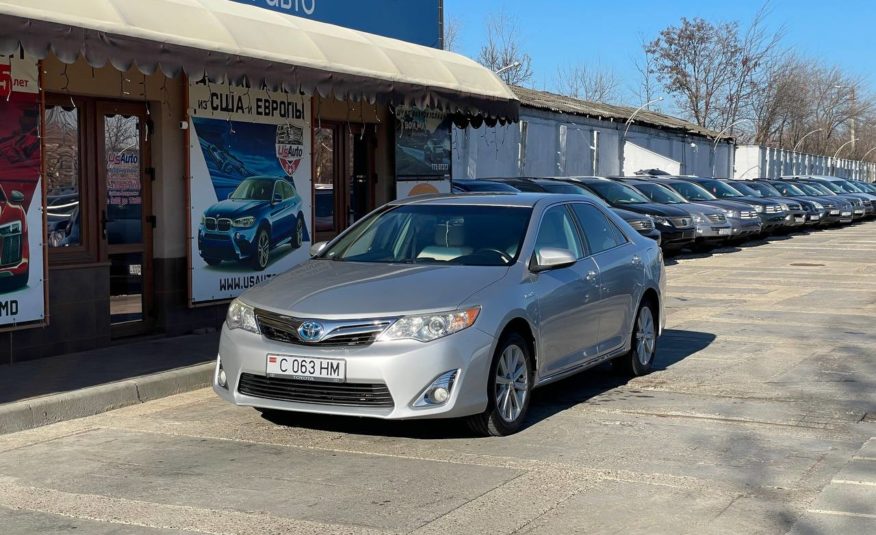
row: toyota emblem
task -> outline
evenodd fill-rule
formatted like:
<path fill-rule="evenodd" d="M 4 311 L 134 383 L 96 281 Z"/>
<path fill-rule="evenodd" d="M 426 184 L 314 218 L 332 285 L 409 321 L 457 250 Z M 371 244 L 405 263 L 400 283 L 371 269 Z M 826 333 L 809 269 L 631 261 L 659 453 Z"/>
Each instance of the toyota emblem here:
<path fill-rule="evenodd" d="M 323 327 L 320 323 L 312 321 L 306 321 L 299 326 L 297 330 L 298 335 L 301 340 L 307 342 L 318 342 L 321 338 L 323 334 Z"/>

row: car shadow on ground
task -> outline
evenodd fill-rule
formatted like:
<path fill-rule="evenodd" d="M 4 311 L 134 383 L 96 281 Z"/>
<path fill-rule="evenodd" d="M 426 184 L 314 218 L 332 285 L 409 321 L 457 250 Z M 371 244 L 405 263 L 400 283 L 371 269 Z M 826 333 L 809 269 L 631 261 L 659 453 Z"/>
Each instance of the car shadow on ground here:
<path fill-rule="evenodd" d="M 368 418 L 345 417 L 298 413 L 268 413 L 261 416 L 266 420 L 277 425 L 353 435 L 394 437 L 427 440 L 470 438 L 475 437 L 462 419 L 391 421 Z M 524 429 L 602 394 L 627 384 L 630 379 L 620 373 L 608 362 L 534 391 Z M 659 340 L 653 371 L 662 371 L 709 346 L 717 338 L 713 333 L 666 329 Z M 638 391 L 630 391 L 630 396 L 649 395 Z"/>

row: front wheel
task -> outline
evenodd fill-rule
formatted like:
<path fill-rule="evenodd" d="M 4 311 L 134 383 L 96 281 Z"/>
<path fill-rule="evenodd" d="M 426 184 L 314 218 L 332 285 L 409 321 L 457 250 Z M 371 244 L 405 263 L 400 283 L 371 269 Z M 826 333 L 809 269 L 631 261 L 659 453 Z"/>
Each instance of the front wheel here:
<path fill-rule="evenodd" d="M 468 424 L 473 431 L 484 436 L 505 436 L 515 433 L 521 429 L 529 406 L 533 375 L 533 359 L 529 345 L 523 337 L 516 333 L 511 333 L 503 338 L 496 350 L 491 367 L 487 386 L 488 404 L 485 412 L 469 417 Z"/>
<path fill-rule="evenodd" d="M 304 218 L 303 214 L 299 212 L 296 223 L 291 240 L 291 245 L 294 250 L 300 248 L 304 240 L 304 231 L 305 227 Z"/>
<path fill-rule="evenodd" d="M 255 244 L 255 250 L 251 261 L 254 268 L 259 271 L 263 271 L 267 267 L 270 255 L 270 237 L 267 229 L 262 228 L 256 233 Z"/>
<path fill-rule="evenodd" d="M 631 348 L 629 352 L 616 360 L 616 363 L 625 374 L 632 376 L 640 376 L 648 374 L 652 370 L 657 344 L 657 329 L 653 304 L 644 301 L 639 308 L 631 335 Z"/>

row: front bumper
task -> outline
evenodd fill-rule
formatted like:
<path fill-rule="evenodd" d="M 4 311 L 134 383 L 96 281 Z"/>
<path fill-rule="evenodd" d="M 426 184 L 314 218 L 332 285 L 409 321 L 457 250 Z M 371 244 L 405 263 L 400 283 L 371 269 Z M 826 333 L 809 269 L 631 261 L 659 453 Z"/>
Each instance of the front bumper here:
<path fill-rule="evenodd" d="M 763 229 L 760 219 L 748 219 L 732 218 L 728 217 L 727 220 L 732 224 L 733 237 L 742 237 L 759 234 Z"/>
<path fill-rule="evenodd" d="M 233 229 L 226 231 L 207 231 L 202 227 L 198 234 L 198 246 L 200 257 L 222 260 L 239 261 L 252 257 L 255 248 L 253 244 L 255 240 L 255 228 Z"/>
<path fill-rule="evenodd" d="M 696 228 L 696 240 L 707 240 L 709 241 L 727 239 L 733 237 L 733 225 L 728 221 L 722 224 L 718 223 L 708 223 L 698 224 Z"/>
<path fill-rule="evenodd" d="M 793 228 L 805 225 L 807 221 L 807 213 L 802 210 L 793 210 L 786 212 L 784 220 L 784 225 L 788 228 Z"/>
<path fill-rule="evenodd" d="M 674 227 L 663 225 L 657 227 L 661 234 L 661 246 L 679 246 L 693 242 L 696 237 L 696 228 L 694 227 L 682 229 L 678 229 Z"/>
<path fill-rule="evenodd" d="M 763 230 L 768 231 L 785 225 L 786 212 L 768 213 L 762 212 L 757 214 L 761 220 Z"/>
<path fill-rule="evenodd" d="M 337 348 L 319 348 L 275 342 L 260 335 L 237 329 L 232 331 L 223 325 L 219 348 L 219 358 L 213 380 L 213 389 L 220 397 L 236 405 L 323 414 L 391 419 L 448 418 L 477 414 L 485 410 L 487 403 L 487 383 L 495 342 L 495 338 L 474 327 L 428 343 L 413 341 L 376 342 L 368 346 Z M 238 389 L 242 372 L 266 377 L 266 361 L 268 353 L 276 355 L 290 355 L 303 357 L 344 359 L 346 363 L 346 383 L 386 384 L 394 403 L 393 407 L 306 403 L 256 397 L 240 393 Z M 440 405 L 413 408 L 413 404 L 424 390 L 439 376 L 451 370 L 460 370 L 448 400 Z M 218 385 L 218 362 L 226 373 L 227 388 Z"/>

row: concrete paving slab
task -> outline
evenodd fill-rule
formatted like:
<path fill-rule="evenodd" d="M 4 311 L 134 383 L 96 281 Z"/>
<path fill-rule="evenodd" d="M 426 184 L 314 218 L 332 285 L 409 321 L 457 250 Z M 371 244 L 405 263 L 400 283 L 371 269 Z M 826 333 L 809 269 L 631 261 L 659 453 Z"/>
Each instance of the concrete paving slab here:
<path fill-rule="evenodd" d="M 97 521 L 29 511 L 16 510 L 0 507 L 0 524 L 4 535 L 68 535 L 72 533 L 81 533 L 91 535 L 182 535 L 193 533 L 174 530 L 158 529 L 140 526 L 121 525 Z"/>

